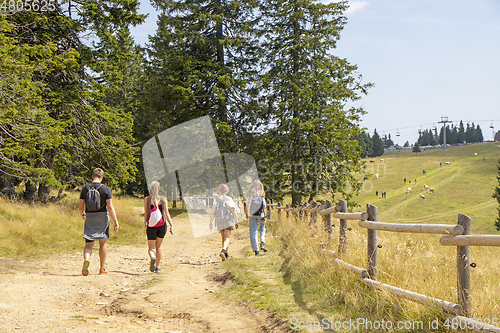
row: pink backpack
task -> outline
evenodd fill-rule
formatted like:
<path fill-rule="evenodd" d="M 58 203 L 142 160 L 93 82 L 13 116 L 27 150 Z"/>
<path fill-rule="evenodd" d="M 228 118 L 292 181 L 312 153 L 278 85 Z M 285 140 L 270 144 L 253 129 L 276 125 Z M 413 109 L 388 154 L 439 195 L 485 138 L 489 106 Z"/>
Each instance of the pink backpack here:
<path fill-rule="evenodd" d="M 163 222 L 163 219 L 162 214 L 157 205 L 156 206 L 155 204 L 151 210 L 150 215 L 148 222 L 148 226 L 150 227 L 154 227 L 158 224 Z"/>

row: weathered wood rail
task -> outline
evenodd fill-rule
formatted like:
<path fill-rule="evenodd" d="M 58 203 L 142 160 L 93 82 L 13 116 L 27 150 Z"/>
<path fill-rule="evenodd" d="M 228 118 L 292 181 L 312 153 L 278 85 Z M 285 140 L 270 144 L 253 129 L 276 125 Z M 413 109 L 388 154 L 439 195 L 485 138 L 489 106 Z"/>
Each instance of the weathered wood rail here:
<path fill-rule="evenodd" d="M 500 246 L 500 236 L 494 235 L 470 235 L 471 227 L 471 219 L 467 216 L 459 213 L 457 225 L 437 224 L 407 224 L 383 222 L 377 222 L 377 207 L 367 204 L 367 212 L 359 212 L 351 213 L 347 212 L 347 203 L 341 199 L 335 207 L 331 202 L 327 200 L 320 203 L 315 202 L 294 207 L 279 204 L 268 204 L 268 215 L 271 216 L 271 207 L 278 210 L 278 220 L 293 218 L 307 222 L 311 225 L 321 217 L 328 234 L 329 243 L 333 238 L 333 229 L 332 218 L 339 218 L 339 242 L 338 251 L 332 251 L 324 248 L 323 250 L 332 256 L 332 260 L 341 267 L 358 275 L 360 281 L 364 284 L 378 290 L 384 290 L 396 296 L 426 305 L 436 306 L 458 320 L 472 327 L 476 330 L 500 333 L 500 328 L 466 317 L 471 315 L 470 252 L 470 246 Z M 443 235 L 439 241 L 442 246 L 457 246 L 456 264 L 457 270 L 457 304 L 417 293 L 386 284 L 377 281 L 377 231 L 390 232 L 432 234 Z M 347 224 L 347 220 L 357 220 L 358 226 L 367 230 L 367 265 L 366 269 L 355 266 L 340 259 L 347 249 L 348 240 L 347 233 L 350 229 Z"/>

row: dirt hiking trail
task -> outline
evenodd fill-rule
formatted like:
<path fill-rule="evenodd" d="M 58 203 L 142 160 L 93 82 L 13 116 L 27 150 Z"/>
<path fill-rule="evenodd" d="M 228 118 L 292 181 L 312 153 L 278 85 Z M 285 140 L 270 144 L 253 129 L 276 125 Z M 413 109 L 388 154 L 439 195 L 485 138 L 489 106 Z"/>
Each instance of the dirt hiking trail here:
<path fill-rule="evenodd" d="M 188 218 L 174 218 L 174 236 L 167 234 L 162 246 L 163 256 L 160 266 L 162 271 L 158 274 L 150 272 L 145 234 L 143 246 L 114 246 L 110 240 L 108 246 L 107 266 L 108 274 L 99 275 L 98 245 L 95 246 L 90 261 L 90 274 L 86 277 L 81 275 L 82 251 L 21 262 L 0 258 L 0 332 L 163 332 L 190 333 L 205 332 L 218 333 L 291 332 L 288 324 L 264 310 L 222 299 L 215 296 L 218 292 L 232 283 L 229 275 L 220 266 L 220 233 L 194 239 Z M 242 227 L 233 232 L 228 252 L 231 257 L 245 257 L 243 248 L 249 244 L 248 230 Z M 257 256 L 246 260 L 259 260 Z"/>

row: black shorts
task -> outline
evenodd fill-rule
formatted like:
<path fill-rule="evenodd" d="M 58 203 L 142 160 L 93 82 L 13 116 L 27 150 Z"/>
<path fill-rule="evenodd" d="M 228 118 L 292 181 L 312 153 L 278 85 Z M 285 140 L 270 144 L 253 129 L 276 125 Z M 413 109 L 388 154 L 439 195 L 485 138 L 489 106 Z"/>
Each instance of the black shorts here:
<path fill-rule="evenodd" d="M 147 239 L 150 240 L 155 240 L 158 238 L 164 238 L 166 234 L 167 230 L 167 224 L 164 224 L 164 225 L 157 227 L 150 227 L 148 226 L 146 232 L 147 230 Z"/>

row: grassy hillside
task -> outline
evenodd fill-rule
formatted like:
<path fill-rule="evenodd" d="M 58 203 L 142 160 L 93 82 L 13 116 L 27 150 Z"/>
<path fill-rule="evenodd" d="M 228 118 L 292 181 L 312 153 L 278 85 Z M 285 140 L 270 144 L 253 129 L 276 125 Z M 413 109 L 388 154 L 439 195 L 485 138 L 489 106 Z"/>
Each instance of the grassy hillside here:
<path fill-rule="evenodd" d="M 437 223 L 455 224 L 458 212 L 472 217 L 472 233 L 484 233 L 493 234 L 498 233 L 493 225 L 497 215 L 497 201 L 492 198 L 493 190 L 498 184 L 496 180 L 497 170 L 497 162 L 500 158 L 500 147 L 498 143 L 485 143 L 473 145 L 448 147 L 448 152 L 443 152 L 440 148 L 423 151 L 417 154 L 406 151 L 398 153 L 387 154 L 376 159 L 376 163 L 367 163 L 367 172 L 372 174 L 365 183 L 360 195 L 355 200 L 362 205 L 358 210 L 364 210 L 366 202 L 378 206 L 378 220 L 386 222 Z M 434 194 L 424 190 L 424 185 L 436 189 Z M 387 198 L 381 198 L 381 191 L 387 191 Z M 406 195 L 407 187 L 411 187 L 411 193 Z M 426 200 L 420 199 L 420 194 L 424 194 Z M 379 197 L 375 195 L 375 190 L 379 190 Z M 444 165 L 448 160 L 452 165 Z M 384 158 L 384 162 L 380 162 L 380 158 Z M 375 180 L 375 174 L 380 175 Z M 425 168 L 426 175 L 422 174 Z M 407 184 L 410 179 L 412 184 Z M 417 178 L 417 184 L 413 183 Z"/>
<path fill-rule="evenodd" d="M 412 325 L 421 323 L 425 326 L 399 330 L 405 332 L 451 332 L 457 330 L 445 328 L 446 317 L 441 310 L 394 297 L 384 292 L 377 292 L 361 284 L 355 275 L 336 266 L 320 247 L 320 242 L 327 244 L 327 235 L 321 225 L 309 226 L 309 219 L 302 221 L 293 218 L 269 224 L 269 229 L 276 237 L 277 242 L 270 242 L 271 251 L 261 260 L 236 259 L 225 263 L 238 282 L 227 292 L 261 307 L 271 309 L 291 322 L 323 323 L 325 319 L 342 322 L 362 318 L 373 321 L 405 322 Z M 500 146 L 490 143 L 477 145 L 450 147 L 446 153 L 440 149 L 428 150 L 418 154 L 405 152 L 383 155 L 384 162 L 368 164 L 368 172 L 379 175 L 378 180 L 373 176 L 369 178 L 361 195 L 355 199 L 362 205 L 356 211 L 365 210 L 365 204 L 370 203 L 378 206 L 378 220 L 385 222 L 437 223 L 456 224 L 458 212 L 472 217 L 472 232 L 498 234 L 493 225 L 497 212 L 497 202 L 491 197 L 496 184 L 497 162 L 500 157 Z M 378 281 L 450 302 L 457 303 L 456 276 L 456 248 L 440 246 L 438 235 L 404 234 L 378 231 Z M 500 296 L 497 292 L 500 281 L 500 260 L 496 260 L 499 249 L 495 247 L 471 247 L 471 259 L 476 265 L 471 271 L 472 318 L 498 318 Z M 366 230 L 358 227 L 356 221 L 349 221 L 348 248 L 343 260 L 359 267 L 366 267 Z M 338 247 L 338 220 L 334 219 L 335 224 L 333 241 L 329 248 L 336 251 Z M 387 191 L 387 199 L 375 196 L 375 190 Z M 424 184 L 436 189 L 435 195 L 424 190 Z M 333 330 L 322 330 L 319 326 L 307 332 L 333 332 Z M 429 328 L 430 323 L 439 320 L 439 329 Z M 367 332 L 377 331 L 361 327 L 354 331 Z M 270 283 L 269 276 L 279 277 L 277 283 Z M 412 184 L 403 184 L 404 177 L 412 180 Z M 348 329 L 335 329 L 340 332 L 352 332 Z M 412 188 L 411 194 L 405 194 L 408 187 Z M 425 194 L 426 200 L 420 199 L 420 194 Z M 445 165 L 446 160 L 452 162 L 450 166 Z"/>

